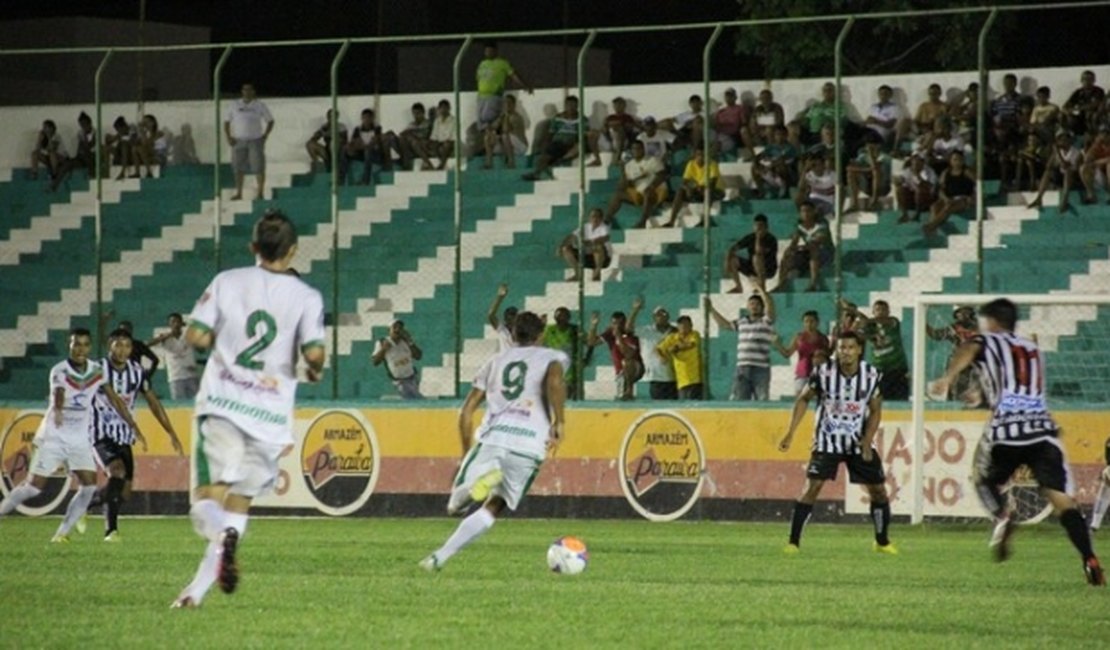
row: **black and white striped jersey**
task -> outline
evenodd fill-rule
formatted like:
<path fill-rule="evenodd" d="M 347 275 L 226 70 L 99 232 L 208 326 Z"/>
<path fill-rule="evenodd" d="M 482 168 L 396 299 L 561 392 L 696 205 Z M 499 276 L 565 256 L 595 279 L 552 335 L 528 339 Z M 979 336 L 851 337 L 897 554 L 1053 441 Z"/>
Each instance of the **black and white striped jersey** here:
<path fill-rule="evenodd" d="M 975 362 L 979 372 L 981 385 L 992 409 L 992 415 L 988 427 L 988 433 L 993 443 L 1026 444 L 1058 435 L 1058 428 L 1048 411 L 1044 390 L 1045 382 L 1043 361 L 1036 343 L 1009 332 L 980 334 L 970 339 L 982 347 Z"/>
<path fill-rule="evenodd" d="M 869 404 L 873 397 L 880 395 L 879 387 L 882 375 L 875 367 L 861 360 L 856 372 L 851 375 L 844 374 L 836 361 L 830 361 L 814 369 L 808 383 L 817 396 L 818 405 L 812 451 L 835 454 L 860 454 L 862 450 L 860 445 L 870 411 Z"/>
<path fill-rule="evenodd" d="M 136 437 L 135 431 L 117 413 L 103 392 L 98 392 L 94 400 L 92 424 L 92 435 L 94 442 L 108 440 L 123 445 L 134 444 Z M 104 371 L 107 385 L 111 386 L 132 413 L 137 397 L 143 388 L 145 375 L 143 368 L 138 361 L 129 359 L 122 368 L 115 366 L 109 357 L 100 361 Z"/>

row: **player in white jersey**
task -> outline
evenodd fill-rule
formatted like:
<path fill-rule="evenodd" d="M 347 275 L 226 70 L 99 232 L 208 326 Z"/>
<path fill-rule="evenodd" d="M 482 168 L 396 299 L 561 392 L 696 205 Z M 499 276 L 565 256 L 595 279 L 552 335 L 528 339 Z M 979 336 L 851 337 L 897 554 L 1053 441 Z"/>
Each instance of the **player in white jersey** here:
<path fill-rule="evenodd" d="M 92 337 L 87 329 L 77 328 L 70 332 L 68 359 L 54 366 L 50 373 L 50 403 L 35 439 L 35 448 L 28 479 L 15 488 L 0 505 L 0 515 L 8 515 L 24 502 L 38 495 L 51 475 L 61 466 L 76 475 L 80 487 L 68 506 L 64 518 L 51 541 L 66 542 L 70 530 L 84 514 L 96 490 L 96 466 L 89 434 L 89 422 L 93 401 L 98 393 L 103 393 L 114 410 L 128 425 L 138 430 L 128 408 L 110 385 L 106 384 L 103 368 L 96 362 L 88 359 Z"/>
<path fill-rule="evenodd" d="M 123 502 L 129 498 L 134 474 L 133 444 L 138 440 L 144 452 L 148 449 L 145 437 L 116 414 L 104 394 L 100 393 L 95 397 L 90 430 L 96 455 L 109 478 L 100 500 L 105 507 L 105 541 L 118 542 L 118 515 Z M 132 337 L 129 331 L 121 328 L 109 333 L 109 356 L 99 362 L 104 371 L 106 384 L 112 387 L 133 415 L 137 398 L 141 393 L 159 423 L 169 436 L 173 448 L 179 455 L 184 455 L 184 450 L 169 418 L 158 397 L 150 387 L 142 365 L 132 358 Z M 84 532 L 80 523 L 76 530 Z"/>
<path fill-rule="evenodd" d="M 226 594 L 234 591 L 238 581 L 236 549 L 244 533 L 252 499 L 271 489 L 277 480 L 279 455 L 293 444 L 294 401 L 297 384 L 296 365 L 299 351 L 307 364 L 308 381 L 319 381 L 325 359 L 323 301 L 320 293 L 289 272 L 297 247 L 297 235 L 290 219 L 278 211 L 268 211 L 255 225 L 251 245 L 258 265 L 225 271 L 216 276 L 195 306 L 185 338 L 194 347 L 211 350 L 196 400 L 197 432 L 194 457 L 198 485 L 190 513 L 195 531 L 209 542 L 195 577 L 174 603 L 173 607 L 197 607 L 215 581 Z"/>
<path fill-rule="evenodd" d="M 448 514 L 458 514 L 472 504 L 481 504 L 458 527 L 442 546 L 420 562 L 420 566 L 430 571 L 438 570 L 455 554 L 489 530 L 506 507 L 515 510 L 537 475 L 546 456 L 563 438 L 566 387 L 564 377 L 571 361 L 564 352 L 541 347 L 544 322 L 534 313 L 522 312 L 515 317 L 513 330 L 515 346 L 488 360 L 477 374 L 459 415 L 459 430 L 465 455 L 454 482 L 448 505 Z M 473 416 L 484 400 L 487 404 L 485 414 L 476 433 L 473 426 Z"/>

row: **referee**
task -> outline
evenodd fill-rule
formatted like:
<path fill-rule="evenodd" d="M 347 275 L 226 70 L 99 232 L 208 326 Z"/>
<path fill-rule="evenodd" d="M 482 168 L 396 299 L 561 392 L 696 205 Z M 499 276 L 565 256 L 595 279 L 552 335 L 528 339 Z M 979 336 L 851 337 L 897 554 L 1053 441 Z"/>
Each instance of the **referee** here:
<path fill-rule="evenodd" d="M 897 555 L 897 549 L 889 540 L 890 509 L 882 464 L 873 446 L 873 441 L 881 421 L 882 401 L 879 387 L 883 376 L 877 369 L 862 360 L 863 338 L 857 332 L 847 331 L 838 337 L 836 359 L 815 368 L 810 376 L 809 383 L 796 399 L 789 428 L 778 449 L 783 452 L 789 451 L 796 430 L 812 397 L 819 399 L 811 457 L 806 470 L 807 484 L 804 493 L 794 506 L 789 543 L 783 551 L 789 555 L 799 552 L 801 536 L 825 481 L 836 479 L 840 463 L 846 464 L 851 483 L 864 485 L 870 496 L 870 509 L 875 531 L 874 551 Z"/>

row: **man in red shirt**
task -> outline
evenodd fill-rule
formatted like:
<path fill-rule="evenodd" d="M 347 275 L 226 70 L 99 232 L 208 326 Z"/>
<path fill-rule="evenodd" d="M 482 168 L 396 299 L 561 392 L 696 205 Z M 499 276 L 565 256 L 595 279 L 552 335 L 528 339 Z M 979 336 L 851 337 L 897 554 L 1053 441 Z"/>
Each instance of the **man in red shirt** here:
<path fill-rule="evenodd" d="M 597 330 L 600 322 L 600 314 L 596 312 L 592 313 L 586 345 L 593 347 L 604 341 L 608 346 L 616 374 L 616 399 L 623 401 L 630 401 L 634 399 L 635 383 L 643 376 L 644 368 L 641 356 L 639 339 L 628 328 L 627 316 L 622 312 L 618 311 L 612 314 L 609 327 L 599 335 Z"/>
<path fill-rule="evenodd" d="M 613 112 L 605 120 L 604 127 L 599 130 L 592 130 L 588 132 L 589 146 L 593 157 L 588 166 L 601 166 L 600 152 L 603 148 L 613 154 L 610 162 L 610 166 L 619 166 L 623 161 L 623 155 L 630 142 L 634 141 L 641 127 L 636 119 L 626 112 L 627 104 L 625 99 L 617 96 L 612 102 Z"/>

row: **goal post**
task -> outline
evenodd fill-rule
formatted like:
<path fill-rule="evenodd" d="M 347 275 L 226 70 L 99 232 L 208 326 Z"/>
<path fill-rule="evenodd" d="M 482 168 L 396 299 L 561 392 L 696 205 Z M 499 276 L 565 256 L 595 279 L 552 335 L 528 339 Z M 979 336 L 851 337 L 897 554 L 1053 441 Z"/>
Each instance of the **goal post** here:
<path fill-rule="evenodd" d="M 1036 339 L 1042 349 L 1048 383 L 1045 388 L 1051 406 L 1106 404 L 1106 392 L 1110 386 L 1110 367 L 1104 374 L 1096 349 L 1090 354 L 1070 350 L 1091 350 L 1089 340 L 1091 330 L 1110 330 L 1110 293 L 1104 294 L 930 294 L 917 296 L 913 303 L 911 408 L 912 464 L 909 489 L 911 523 L 919 524 L 929 517 L 986 518 L 986 513 L 969 502 L 976 501 L 972 482 L 972 459 L 990 412 L 982 409 L 969 409 L 951 396 L 941 396 L 942 402 L 933 402 L 927 392 L 928 383 L 942 375 L 954 345 L 951 341 L 946 345 L 927 336 L 927 327 L 943 327 L 957 307 L 977 308 L 994 299 L 1004 297 L 1014 302 L 1020 310 L 1016 333 Z M 1034 521 L 1048 513 L 1032 502 L 1025 517 Z M 1084 358 L 1092 358 L 1091 367 L 1074 367 L 1061 359 Z M 953 502 L 961 500 L 961 506 L 948 511 L 944 510 L 945 488 Z M 1037 501 L 1037 491 L 1031 486 L 1025 492 L 1027 500 Z M 937 458 L 946 454 L 946 446 L 948 467 Z M 1067 376 L 1065 381 L 1054 377 L 1057 372 Z M 1110 340 L 1106 340 L 1105 352 L 1110 352 Z"/>

